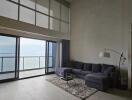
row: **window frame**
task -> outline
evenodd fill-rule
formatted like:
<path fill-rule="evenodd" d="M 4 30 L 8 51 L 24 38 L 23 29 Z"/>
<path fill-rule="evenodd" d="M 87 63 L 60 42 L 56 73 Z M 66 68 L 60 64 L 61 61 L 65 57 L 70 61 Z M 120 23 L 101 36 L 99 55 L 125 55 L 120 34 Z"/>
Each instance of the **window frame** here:
<path fill-rule="evenodd" d="M 65 23 L 69 25 L 67 26 L 70 26 L 70 7 L 69 7 L 67 2 L 64 0 L 63 1 L 57 0 L 56 1 L 60 3 L 60 12 L 59 10 L 60 14 L 60 18 L 55 17 L 50 15 L 51 5 L 51 0 L 49 0 L 49 5 L 48 14 L 45 13 L 38 10 L 37 9 L 37 0 L 35 0 L 35 9 L 32 8 L 24 5 L 19 2 L 22 0 L 18 0 L 18 2 L 17 2 L 13 0 L 6 0 L 10 2 L 18 5 L 18 19 L 16 20 L 20 21 L 20 6 L 25 7 L 23 8 L 29 9 L 33 11 L 35 11 L 35 24 L 32 25 L 34 25 L 40 27 L 42 27 L 37 25 L 36 24 L 37 17 L 36 19 L 37 13 L 39 13 L 48 17 L 48 28 L 47 29 L 51 30 L 50 27 L 50 20 L 51 18 L 59 21 L 60 25 L 59 26 L 59 31 L 56 32 L 61 32 L 62 34 L 61 29 L 61 23 Z M 69 10 L 69 16 L 68 14 L 69 18 L 69 21 L 66 21 L 61 18 L 62 15 L 61 14 L 62 10 L 61 12 L 62 8 L 62 5 L 67 7 Z M 52 30 L 55 31 L 57 30 Z M 68 31 L 70 32 L 69 29 Z M 43 28 L 45 28 L 44 26 Z"/>

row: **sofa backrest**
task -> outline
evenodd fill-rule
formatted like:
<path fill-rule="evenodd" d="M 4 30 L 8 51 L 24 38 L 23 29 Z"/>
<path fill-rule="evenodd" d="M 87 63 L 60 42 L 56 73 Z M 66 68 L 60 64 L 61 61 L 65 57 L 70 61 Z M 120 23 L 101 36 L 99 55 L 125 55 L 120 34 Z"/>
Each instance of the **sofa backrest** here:
<path fill-rule="evenodd" d="M 83 68 L 84 71 L 92 71 L 92 63 L 84 63 Z"/>
<path fill-rule="evenodd" d="M 99 64 L 92 64 L 92 72 L 99 73 L 97 72 L 101 72 L 101 65 Z"/>
<path fill-rule="evenodd" d="M 76 61 L 71 61 L 71 64 L 70 64 L 72 68 L 81 69 L 83 69 L 83 65 L 84 63 Z"/>
<path fill-rule="evenodd" d="M 105 72 L 109 67 L 113 70 L 111 71 L 115 71 L 115 69 L 114 65 L 102 64 L 101 65 L 101 72 Z"/>
<path fill-rule="evenodd" d="M 113 65 L 103 64 L 97 64 L 89 63 L 85 63 L 77 61 L 71 61 L 70 67 L 71 66 L 73 68 L 77 69 L 81 69 L 85 71 L 89 71 L 96 72 L 94 73 L 100 72 L 104 73 L 109 67 L 113 67 L 111 68 L 114 72 L 115 71 L 115 67 Z"/>

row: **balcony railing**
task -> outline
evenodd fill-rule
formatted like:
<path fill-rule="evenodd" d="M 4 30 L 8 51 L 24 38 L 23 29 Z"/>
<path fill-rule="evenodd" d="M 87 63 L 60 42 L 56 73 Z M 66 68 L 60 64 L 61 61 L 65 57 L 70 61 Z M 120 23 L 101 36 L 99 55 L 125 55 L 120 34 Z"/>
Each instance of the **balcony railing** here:
<path fill-rule="evenodd" d="M 44 69 L 46 65 L 45 66 L 46 62 L 45 64 L 45 58 L 47 57 L 43 56 L 21 56 L 19 62 L 19 70 L 22 71 L 33 70 L 40 69 Z M 3 56 L 5 57 L 0 57 L 0 73 L 8 72 L 15 71 L 15 57 L 13 56 L 8 56 L 10 57 L 7 56 Z M 48 64 L 49 62 L 49 67 L 52 68 L 52 59 L 53 57 L 52 56 L 48 56 L 49 61 Z"/>

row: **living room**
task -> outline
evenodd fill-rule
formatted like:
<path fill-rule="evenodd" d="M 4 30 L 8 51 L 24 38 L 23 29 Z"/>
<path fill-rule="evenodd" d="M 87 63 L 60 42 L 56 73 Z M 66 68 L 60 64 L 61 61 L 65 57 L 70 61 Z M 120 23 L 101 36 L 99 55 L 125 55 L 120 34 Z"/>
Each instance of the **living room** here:
<path fill-rule="evenodd" d="M 0 5 L 0 70 L 0 100 L 22 100 L 20 99 L 34 100 L 102 100 L 110 99 L 116 100 L 132 100 L 132 94 L 131 90 L 132 86 L 132 77 L 131 54 L 131 29 L 132 17 L 131 8 L 132 0 L 1 0 Z"/>

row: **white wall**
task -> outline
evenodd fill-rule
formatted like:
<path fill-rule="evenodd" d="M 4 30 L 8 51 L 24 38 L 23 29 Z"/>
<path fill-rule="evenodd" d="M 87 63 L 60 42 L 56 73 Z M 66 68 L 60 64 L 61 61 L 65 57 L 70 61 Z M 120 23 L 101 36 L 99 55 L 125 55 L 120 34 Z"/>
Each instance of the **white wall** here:
<path fill-rule="evenodd" d="M 72 1 L 71 10 L 71 59 L 74 60 L 85 62 L 98 63 L 102 63 L 118 65 L 119 57 L 120 56 L 116 54 L 111 52 L 112 55 L 110 59 L 106 58 L 99 58 L 98 56 L 100 51 L 103 51 L 104 48 L 108 48 L 113 49 L 120 52 L 124 52 L 126 57 L 128 58 L 128 53 L 129 55 L 129 59 L 127 59 L 126 63 L 121 67 L 122 71 L 122 76 L 127 79 L 128 73 L 127 75 L 128 69 L 129 68 L 130 70 L 131 66 L 131 61 L 130 56 L 131 56 L 129 40 L 131 40 L 131 38 L 129 38 L 130 32 L 130 25 L 132 18 L 129 14 L 130 12 L 132 16 L 131 8 L 132 9 L 131 4 L 132 6 L 132 0 L 74 0 Z M 129 15 L 129 19 L 128 21 L 128 17 Z M 130 84 L 130 80 L 129 78 L 129 82 Z"/>

